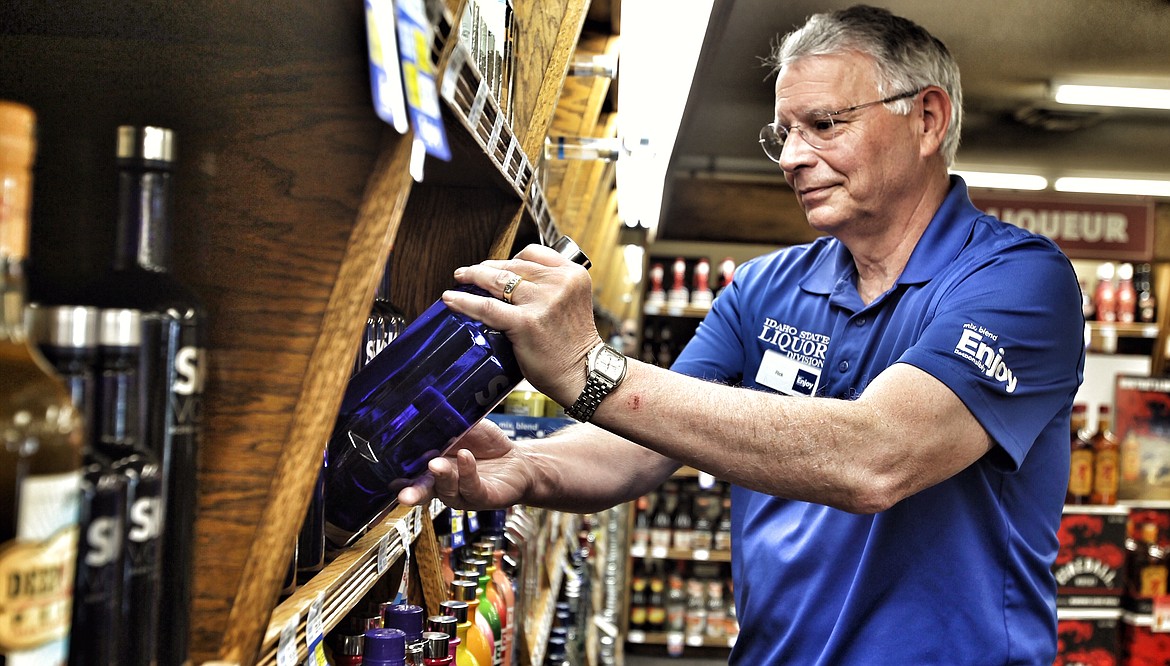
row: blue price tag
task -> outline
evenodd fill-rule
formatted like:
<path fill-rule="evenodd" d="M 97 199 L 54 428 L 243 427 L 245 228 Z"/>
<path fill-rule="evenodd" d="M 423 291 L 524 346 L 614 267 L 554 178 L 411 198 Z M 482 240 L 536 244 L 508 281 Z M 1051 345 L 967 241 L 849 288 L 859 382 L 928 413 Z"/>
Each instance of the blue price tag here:
<path fill-rule="evenodd" d="M 409 115 L 418 139 L 422 141 L 428 154 L 440 159 L 449 160 L 451 156 L 442 120 L 436 74 L 430 59 L 431 36 L 422 0 L 398 0 L 397 26 L 399 47 L 399 56 Z"/>

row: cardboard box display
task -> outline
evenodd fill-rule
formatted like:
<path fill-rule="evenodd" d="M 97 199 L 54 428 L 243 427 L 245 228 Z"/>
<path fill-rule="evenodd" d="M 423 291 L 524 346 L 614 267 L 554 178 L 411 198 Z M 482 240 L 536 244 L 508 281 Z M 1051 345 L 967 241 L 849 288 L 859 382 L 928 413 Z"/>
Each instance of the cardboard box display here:
<path fill-rule="evenodd" d="M 1058 533 L 1059 549 L 1053 568 L 1058 590 L 1057 604 L 1059 608 L 1119 608 L 1125 588 L 1125 567 L 1126 559 L 1125 542 L 1128 520 L 1128 509 L 1120 506 L 1070 506 L 1065 508 Z"/>
<path fill-rule="evenodd" d="M 1074 611 L 1061 609 L 1058 613 L 1057 636 L 1057 656 L 1053 666 L 1117 666 L 1120 662 L 1121 627 L 1121 612 L 1116 610 Z"/>
<path fill-rule="evenodd" d="M 1114 432 L 1120 443 L 1120 483 L 1118 497 L 1123 500 L 1170 500 L 1170 378 L 1141 377 L 1121 375 L 1117 377 L 1115 387 L 1115 403 Z"/>

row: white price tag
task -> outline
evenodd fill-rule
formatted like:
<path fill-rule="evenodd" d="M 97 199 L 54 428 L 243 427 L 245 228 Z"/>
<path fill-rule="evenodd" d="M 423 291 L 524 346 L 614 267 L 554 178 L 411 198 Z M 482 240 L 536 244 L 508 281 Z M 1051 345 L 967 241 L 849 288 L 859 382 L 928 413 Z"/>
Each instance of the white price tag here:
<path fill-rule="evenodd" d="M 278 666 L 296 666 L 297 662 L 297 654 L 296 635 L 299 624 L 299 614 L 294 614 L 282 628 L 278 645 L 277 658 L 277 662 Z"/>
<path fill-rule="evenodd" d="M 482 116 L 484 107 L 487 101 L 489 95 L 490 89 L 485 80 L 481 79 L 467 117 L 469 125 L 473 128 L 477 128 Z"/>
<path fill-rule="evenodd" d="M 455 96 L 458 82 L 463 65 L 467 57 L 467 52 L 465 48 L 461 43 L 457 43 L 449 58 L 444 74 L 440 89 L 441 96 L 450 104 L 455 105 Z"/>
<path fill-rule="evenodd" d="M 704 645 L 704 640 L 702 636 L 693 636 L 686 636 L 686 644 L 691 646 L 700 647 Z"/>
<path fill-rule="evenodd" d="M 324 592 L 320 592 L 311 603 L 307 612 L 306 625 L 306 640 L 311 645 L 323 637 L 323 626 L 321 618 L 324 600 Z"/>
<path fill-rule="evenodd" d="M 644 643 L 646 639 L 645 632 L 637 630 L 632 630 L 628 632 L 627 637 L 628 641 L 632 643 Z"/>
<path fill-rule="evenodd" d="M 378 546 L 377 561 L 377 573 L 380 575 L 384 574 L 389 565 L 389 535 L 388 533 L 380 539 Z"/>
<path fill-rule="evenodd" d="M 517 149 L 518 143 L 514 134 L 510 138 L 505 154 L 503 162 L 504 170 L 506 174 L 510 173 L 510 169 L 514 154 Z"/>
<path fill-rule="evenodd" d="M 631 546 L 630 551 L 630 557 L 640 558 L 645 557 L 646 553 L 646 547 L 642 545 L 635 546 Z"/>
<path fill-rule="evenodd" d="M 412 541 L 410 528 L 408 522 L 404 519 L 398 519 L 395 524 L 395 528 L 399 536 L 402 545 L 404 556 L 404 564 L 400 581 L 397 593 L 394 599 L 395 604 L 405 604 L 408 597 L 408 585 L 410 569 L 410 556 L 411 550 L 410 546 Z"/>
<path fill-rule="evenodd" d="M 660 546 L 656 546 L 651 548 L 651 557 L 659 559 L 666 558 L 668 554 L 668 548 Z"/>
<path fill-rule="evenodd" d="M 499 142 L 505 119 L 503 112 L 498 112 L 495 117 L 495 121 L 493 124 L 491 134 L 487 143 L 487 150 L 490 157 L 494 158 L 497 145 Z"/>
<path fill-rule="evenodd" d="M 694 560 L 703 561 L 709 560 L 710 554 L 708 550 L 705 549 L 693 550 L 692 557 Z"/>

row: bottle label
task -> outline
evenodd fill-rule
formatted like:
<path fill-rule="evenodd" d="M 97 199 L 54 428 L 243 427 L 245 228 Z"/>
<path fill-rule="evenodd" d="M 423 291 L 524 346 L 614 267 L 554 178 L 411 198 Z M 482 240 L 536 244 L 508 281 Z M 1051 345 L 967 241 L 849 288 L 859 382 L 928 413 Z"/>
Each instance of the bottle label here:
<path fill-rule="evenodd" d="M 1167 594 L 1167 583 L 1168 571 L 1166 566 L 1162 565 L 1152 565 L 1141 568 L 1140 577 L 1140 589 L 1139 593 L 1142 598 L 1151 598 Z"/>
<path fill-rule="evenodd" d="M 1069 486 L 1068 492 L 1072 495 L 1082 496 L 1090 494 L 1092 489 L 1093 467 L 1093 455 L 1091 451 L 1084 449 L 1075 451 L 1071 455 L 1071 460 Z"/>
<path fill-rule="evenodd" d="M 1094 487 L 1096 492 L 1103 496 L 1112 498 L 1116 496 L 1119 482 L 1118 467 L 1118 452 L 1110 450 L 1097 452 L 1094 479 Z"/>
<path fill-rule="evenodd" d="M 48 665 L 64 663 L 67 650 L 67 635 L 69 631 L 75 561 L 77 555 L 80 472 L 27 478 L 21 485 L 16 538 L 0 548 L 0 653 L 6 654 L 8 665 L 29 664 Z"/>

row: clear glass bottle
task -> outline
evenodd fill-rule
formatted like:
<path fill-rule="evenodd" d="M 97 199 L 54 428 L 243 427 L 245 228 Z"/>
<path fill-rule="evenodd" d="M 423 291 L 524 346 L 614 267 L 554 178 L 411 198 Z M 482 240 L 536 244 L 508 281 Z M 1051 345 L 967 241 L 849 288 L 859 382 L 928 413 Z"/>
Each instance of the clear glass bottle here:
<path fill-rule="evenodd" d="M 349 381 L 328 447 L 329 464 L 326 474 L 326 538 L 333 549 L 348 546 L 392 504 L 398 491 L 426 470 L 427 462 L 448 450 L 472 426 L 494 409 L 523 378 L 506 336 L 469 317 L 453 313 L 439 300 L 408 326 L 406 330 Z M 554 249 L 588 267 L 588 260 L 572 240 L 563 236 Z M 474 287 L 462 288 L 482 294 L 487 293 Z"/>
<path fill-rule="evenodd" d="M 0 445 L 0 496 L 3 500 L 0 516 L 0 567 L 5 583 L 0 589 L 0 666 L 56 666 L 66 664 L 74 574 L 77 554 L 82 449 L 84 430 L 80 413 L 74 408 L 69 392 L 41 354 L 29 344 L 25 320 L 25 271 L 30 222 L 31 168 L 35 151 L 35 113 L 23 105 L 0 101 Z"/>

